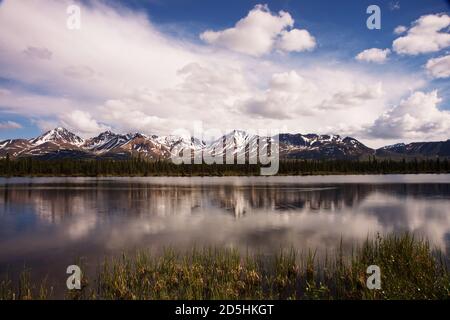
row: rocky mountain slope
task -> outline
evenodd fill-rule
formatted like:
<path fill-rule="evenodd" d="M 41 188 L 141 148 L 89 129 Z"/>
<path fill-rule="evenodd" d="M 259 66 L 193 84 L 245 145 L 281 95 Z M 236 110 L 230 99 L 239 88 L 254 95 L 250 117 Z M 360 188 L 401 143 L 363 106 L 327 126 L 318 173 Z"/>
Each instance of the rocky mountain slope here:
<path fill-rule="evenodd" d="M 413 158 L 411 157 L 420 158 L 439 157 L 446 158 L 450 157 L 450 140 L 445 141 L 433 142 L 415 142 L 407 144 L 401 143 L 384 147 L 377 150 L 376 155 L 381 157 L 400 158 Z"/>
<path fill-rule="evenodd" d="M 95 137 L 84 139 L 62 127 L 58 127 L 32 139 L 11 139 L 0 142 L 0 157 L 4 158 L 8 154 L 11 158 L 28 157 L 37 157 L 45 159 L 66 158 L 90 158 L 125 159 L 136 156 L 148 159 L 168 159 L 173 155 L 186 151 L 193 155 L 195 150 L 209 155 L 224 156 L 227 151 L 236 158 L 243 157 L 248 160 L 248 154 L 257 155 L 258 144 L 262 145 L 264 153 L 271 142 L 270 138 L 263 137 L 240 130 L 234 130 L 226 135 L 209 143 L 205 142 L 193 137 L 147 135 L 140 133 L 117 134 L 107 130 Z M 290 159 L 365 159 L 374 155 L 385 158 L 438 157 L 450 157 L 450 140 L 439 142 L 421 142 L 406 144 L 398 144 L 377 149 L 372 149 L 355 139 L 350 137 L 343 138 L 338 135 L 294 134 L 283 133 L 279 135 L 279 150 L 281 158 Z"/>

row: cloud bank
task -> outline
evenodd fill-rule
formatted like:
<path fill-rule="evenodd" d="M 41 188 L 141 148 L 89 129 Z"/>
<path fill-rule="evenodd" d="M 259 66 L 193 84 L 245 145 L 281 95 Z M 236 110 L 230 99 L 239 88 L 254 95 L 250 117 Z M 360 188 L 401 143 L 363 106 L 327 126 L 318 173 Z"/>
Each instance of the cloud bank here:
<path fill-rule="evenodd" d="M 371 134 L 383 138 L 394 138 L 425 139 L 439 135 L 445 137 L 450 130 L 450 112 L 439 110 L 438 105 L 442 100 L 438 95 L 437 91 L 425 92 L 417 91 L 412 94 L 390 110 L 384 113 L 377 119 L 369 130 Z"/>
<path fill-rule="evenodd" d="M 45 130 L 60 124 L 87 137 L 108 129 L 120 132 L 139 131 L 150 134 L 169 134 L 178 129 L 191 129 L 195 121 L 202 121 L 206 126 L 223 130 L 257 128 L 283 128 L 291 132 L 339 133 L 357 136 L 365 131 L 367 143 L 380 137 L 383 129 L 389 127 L 401 116 L 390 110 L 411 93 L 422 89 L 426 84 L 426 77 L 401 69 L 390 72 L 388 68 L 371 72 L 368 65 L 357 64 L 353 61 L 334 63 L 318 55 L 305 62 L 301 59 L 291 59 L 288 53 L 317 49 L 317 40 L 307 30 L 295 28 L 293 17 L 287 12 L 272 13 L 267 6 L 257 5 L 231 28 L 218 31 L 206 31 L 201 34 L 204 44 L 163 33 L 144 13 L 117 6 L 111 7 L 99 2 L 81 5 L 81 30 L 66 29 L 67 7 L 72 1 L 40 0 L 20 1 L 6 0 L 0 4 L 0 67 L 4 78 L 11 80 L 12 85 L 0 87 L 0 112 L 25 117 Z M 443 124 L 436 124 L 436 135 L 424 124 L 412 129 L 404 125 L 408 137 L 416 137 L 421 132 L 435 138 L 441 137 Z M 361 60 L 380 63 L 386 60 L 390 51 L 373 48 L 361 53 Z M 445 60 L 430 60 L 427 70 L 435 77 L 446 76 Z M 434 114 L 442 115 L 434 103 Z M 436 122 L 434 116 L 421 121 Z M 16 19 L 17 12 L 21 12 L 22 19 Z M 279 51 L 283 52 L 282 59 L 277 59 Z M 415 33 L 411 28 L 405 36 Z M 409 109 L 419 108 L 417 103 Z"/>

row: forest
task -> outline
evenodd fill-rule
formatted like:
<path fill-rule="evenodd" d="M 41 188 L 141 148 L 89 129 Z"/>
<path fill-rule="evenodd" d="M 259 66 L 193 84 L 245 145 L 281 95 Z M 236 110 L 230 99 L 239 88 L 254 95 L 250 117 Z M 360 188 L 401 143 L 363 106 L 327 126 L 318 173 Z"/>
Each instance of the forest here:
<path fill-rule="evenodd" d="M 260 165 L 244 164 L 175 164 L 169 161 L 163 160 L 150 161 L 139 158 L 134 158 L 127 160 L 83 160 L 77 159 L 43 160 L 32 158 L 11 159 L 7 157 L 0 160 L 0 176 L 4 177 L 21 176 L 237 176 L 249 176 L 260 175 Z M 280 160 L 278 175 L 314 175 L 337 174 L 387 174 L 450 173 L 450 164 L 448 159 L 427 159 L 401 160 L 379 159 L 372 157 L 366 160 Z"/>

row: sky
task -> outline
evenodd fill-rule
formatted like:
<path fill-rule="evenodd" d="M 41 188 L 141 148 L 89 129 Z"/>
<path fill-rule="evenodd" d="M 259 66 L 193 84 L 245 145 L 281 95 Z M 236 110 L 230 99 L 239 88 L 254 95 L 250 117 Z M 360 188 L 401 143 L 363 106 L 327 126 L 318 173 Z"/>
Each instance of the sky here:
<path fill-rule="evenodd" d="M 267 128 L 293 133 L 336 134 L 355 137 L 372 148 L 399 142 L 450 140 L 450 2 L 445 0 L 386 0 L 382 1 L 348 0 L 344 1 L 306 0 L 251 1 L 243 0 L 214 1 L 196 0 L 130 0 L 126 1 L 0 0 L 0 140 L 19 137 L 29 138 L 60 125 L 84 137 L 90 137 L 106 130 L 122 133 L 133 132 L 161 135 L 173 134 L 182 130 L 193 131 L 194 127 L 225 132 L 234 129 L 256 131 Z M 371 5 L 378 5 L 381 14 L 380 29 L 369 29 L 366 22 L 371 15 L 366 9 Z M 74 4 L 80 9 L 78 17 L 72 10 Z"/>

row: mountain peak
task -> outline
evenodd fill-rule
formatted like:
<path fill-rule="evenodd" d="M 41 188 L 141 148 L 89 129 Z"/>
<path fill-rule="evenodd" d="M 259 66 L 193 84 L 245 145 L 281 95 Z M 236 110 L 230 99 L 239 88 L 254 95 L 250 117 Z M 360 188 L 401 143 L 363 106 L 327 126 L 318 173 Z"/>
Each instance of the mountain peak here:
<path fill-rule="evenodd" d="M 149 138 L 148 136 L 142 133 L 138 132 L 133 132 L 135 133 L 130 133 L 129 135 L 132 139 L 137 138 Z"/>
<path fill-rule="evenodd" d="M 102 157 L 116 159 L 121 159 L 139 154 L 149 159 L 167 159 L 181 150 L 188 150 L 201 151 L 208 154 L 220 155 L 231 150 L 235 154 L 246 154 L 255 151 L 256 142 L 267 143 L 265 137 L 241 130 L 232 130 L 227 134 L 213 141 L 205 142 L 191 136 L 158 136 L 139 133 L 118 134 L 107 130 L 92 138 L 84 140 L 63 127 L 57 127 L 31 140 L 21 139 L 11 139 L 0 142 L 0 158 L 5 157 L 7 153 L 16 158 L 31 156 L 52 158 L 57 157 L 73 156 L 90 158 L 95 157 Z M 364 159 L 371 156 L 400 158 L 398 157 L 419 157 L 440 156 L 450 158 L 450 140 L 438 142 L 428 142 L 392 145 L 375 150 L 368 147 L 353 137 L 346 137 L 333 134 L 300 134 L 280 133 L 278 143 L 281 158 L 290 159 Z"/>
<path fill-rule="evenodd" d="M 217 140 L 220 140 L 224 138 L 232 138 L 240 140 L 247 140 L 252 138 L 256 136 L 243 130 L 240 130 L 236 129 L 234 130 L 233 130 L 227 134 Z"/>
<path fill-rule="evenodd" d="M 69 144 L 77 146 L 81 146 L 84 142 L 84 139 L 76 135 L 63 127 L 57 127 L 48 131 L 34 139 L 30 141 L 33 145 L 40 145 L 47 142 L 52 142 L 58 144 Z"/>
<path fill-rule="evenodd" d="M 99 134 L 102 135 L 113 135 L 116 134 L 111 131 L 111 130 L 107 130 Z"/>
<path fill-rule="evenodd" d="M 388 150 L 392 150 L 400 148 L 402 148 L 406 147 L 406 144 L 404 143 L 398 143 L 396 144 L 388 145 L 381 148 L 381 149 Z"/>
<path fill-rule="evenodd" d="M 110 130 L 107 130 L 102 132 L 95 137 L 90 139 L 90 140 L 95 139 L 101 139 L 107 137 L 105 138 L 111 137 L 115 137 L 119 135 L 115 133 Z"/>

